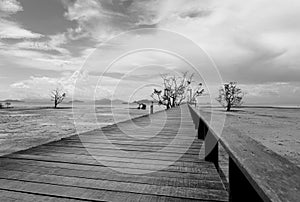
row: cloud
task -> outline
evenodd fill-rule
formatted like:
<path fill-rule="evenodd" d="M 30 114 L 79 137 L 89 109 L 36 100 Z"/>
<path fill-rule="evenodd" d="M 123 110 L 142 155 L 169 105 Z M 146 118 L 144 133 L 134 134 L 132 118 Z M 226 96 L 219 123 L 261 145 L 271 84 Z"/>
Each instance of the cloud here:
<path fill-rule="evenodd" d="M 60 46 L 67 43 L 67 39 L 65 35 L 66 34 L 55 34 L 57 35 L 48 36 L 46 41 L 30 41 L 28 40 L 20 42 L 15 44 L 15 47 L 23 49 L 29 49 L 38 50 L 49 51 L 53 50 L 58 52 L 61 54 L 65 54 L 69 55 L 70 53 L 67 49 L 63 48 Z"/>
<path fill-rule="evenodd" d="M 173 15 L 161 23 L 158 27 L 166 28 L 179 33 L 183 34 L 197 43 L 200 47 L 204 48 L 217 64 L 222 74 L 224 80 L 234 80 L 251 83 L 260 83 L 282 81 L 296 81 L 300 79 L 294 75 L 299 75 L 300 71 L 299 67 L 300 61 L 296 55 L 300 53 L 299 49 L 296 48 L 300 42 L 297 37 L 300 33 L 300 21 L 296 20 L 300 18 L 300 13 L 295 10 L 300 10 L 300 3 L 293 1 L 284 2 L 280 1 L 271 1 L 267 0 L 261 1 L 242 2 L 230 1 L 211 1 L 205 5 L 194 7 L 212 11 L 209 15 L 204 18 L 188 18 L 180 19 Z M 186 6 L 190 4 L 186 2 Z"/>
<path fill-rule="evenodd" d="M 35 33 L 22 27 L 21 25 L 13 21 L 5 19 L 7 18 L 11 15 L 23 10 L 23 9 L 20 3 L 16 0 L 0 0 L 0 39 L 14 39 L 35 38 L 39 38 L 43 36 L 39 33 Z"/>
<path fill-rule="evenodd" d="M 63 72 L 60 77 L 36 76 L 32 76 L 28 79 L 18 82 L 16 82 L 10 85 L 11 93 L 18 94 L 18 98 L 23 99 L 30 98 L 33 94 L 35 98 L 42 99 L 47 99 L 50 97 L 50 93 L 53 89 L 58 88 L 67 93 L 67 99 L 72 99 L 73 95 L 75 98 L 73 99 L 93 100 L 95 95 L 98 99 L 106 97 L 111 96 L 113 89 L 110 84 L 115 84 L 118 79 L 114 79 L 109 77 L 102 77 L 105 81 L 105 85 L 97 86 L 97 84 L 99 77 L 88 74 L 88 72 L 84 71 L 75 71 L 73 72 Z M 94 94 L 97 89 L 98 94 Z M 74 95 L 74 91 L 77 93 Z"/>
<path fill-rule="evenodd" d="M 300 94 L 300 87 L 294 87 L 293 89 L 293 93 L 296 94 Z"/>
<path fill-rule="evenodd" d="M 10 20 L 4 19 L 11 15 L 23 10 L 22 6 L 21 5 L 18 1 L 14 0 L 0 0 L 0 39 L 10 39 L 35 38 L 40 38 L 42 35 L 23 28 L 20 24 L 17 23 Z"/>
<path fill-rule="evenodd" d="M 56 88 L 60 88 L 61 89 L 67 93 L 69 97 L 72 97 L 73 92 L 75 83 L 77 79 L 81 79 L 85 76 L 84 75 L 79 73 L 80 72 L 75 71 L 75 72 L 71 74 L 69 73 L 57 78 L 53 77 L 41 76 L 42 77 L 32 76 L 29 79 L 14 83 L 10 85 L 10 87 L 15 90 L 13 91 L 19 92 L 22 94 L 23 98 L 29 98 L 31 93 L 33 93 L 33 92 L 37 95 L 39 95 L 39 98 L 48 98 L 50 94 L 51 91 Z"/>
<path fill-rule="evenodd" d="M 35 50 L 25 49 L 21 49 L 14 46 L 10 47 L 6 45 L 1 47 L 0 48 L 0 53 L 1 57 L 11 65 L 15 65 L 21 68 L 31 68 L 47 70 L 61 71 L 72 70 L 77 70 L 82 66 L 84 62 L 84 58 L 80 57 L 76 58 L 66 55 L 53 55 L 45 53 Z"/>
<path fill-rule="evenodd" d="M 63 0 L 64 4 L 67 10 L 65 17 L 69 20 L 78 22 L 78 27 L 69 29 L 68 31 L 71 38 L 76 39 L 83 37 L 92 36 L 100 42 L 124 31 L 139 28 L 154 28 L 158 26 L 158 24 L 173 15 L 184 18 L 198 18 L 208 16 L 212 11 L 205 9 L 194 9 L 197 4 L 195 1 L 189 1 L 193 3 L 185 3 L 185 1 L 180 1 L 176 2 L 165 0 L 166 1 L 152 0 L 125 0 L 109 1 L 103 0 L 99 1 L 95 0 L 88 1 L 80 0 L 70 1 L 72 0 Z"/>
<path fill-rule="evenodd" d="M 101 39 L 105 38 L 109 35 L 114 31 L 111 27 L 112 25 L 110 19 L 116 17 L 122 18 L 122 16 L 115 13 L 103 10 L 101 4 L 96 0 L 87 1 L 81 0 L 74 1 L 64 1 L 67 11 L 64 16 L 69 20 L 78 22 L 78 27 L 74 29 L 70 28 L 68 31 L 71 38 L 78 39 L 84 37 L 91 36 L 97 39 Z"/>
<path fill-rule="evenodd" d="M 300 95 L 299 93 L 297 94 L 295 90 L 300 88 L 300 82 L 269 82 L 271 83 L 259 84 L 243 84 L 239 85 L 245 93 L 244 99 L 246 104 L 264 104 L 271 105 L 275 104 L 288 105 L 298 105 L 298 102 L 296 102 L 300 99 Z"/>
<path fill-rule="evenodd" d="M 189 17 L 187 18 L 196 18 L 209 16 L 212 12 L 211 10 L 194 9 L 191 9 L 191 10 L 183 12 L 180 14 L 178 15 L 183 18 Z"/>
<path fill-rule="evenodd" d="M 68 40 L 65 33 L 62 33 L 54 35 L 46 36 L 40 39 L 26 39 L 13 45 L 2 43 L 0 43 L 0 55 L 2 55 L 3 60 L 1 61 L 18 66 L 21 68 L 33 68 L 47 70 L 61 71 L 72 70 L 76 70 L 80 68 L 83 64 L 89 52 L 88 50 L 83 51 L 79 57 L 73 57 L 71 52 L 63 46 L 68 42 Z"/>
<path fill-rule="evenodd" d="M 14 83 L 10 85 L 10 87 L 20 89 L 26 89 L 30 88 L 29 85 L 28 85 L 23 82 L 16 82 L 18 83 Z"/>
<path fill-rule="evenodd" d="M 217 64 L 223 76 L 224 80 L 238 80 L 252 83 L 275 82 L 274 78 L 278 79 L 284 73 L 280 80 L 293 81 L 297 79 L 295 76 L 300 70 L 296 67 L 300 65 L 300 60 L 294 58 L 300 53 L 298 48 L 300 44 L 297 36 L 300 34 L 299 23 L 296 19 L 300 18 L 300 14 L 296 10 L 300 8 L 300 4 L 293 1 L 289 1 L 293 6 L 292 10 L 289 3 L 284 3 L 278 0 L 272 1 L 271 0 L 244 2 L 239 2 L 231 0 L 225 2 L 219 1 L 187 1 L 181 0 L 175 1 L 137 1 L 133 0 L 123 1 L 91 1 L 87 2 L 80 0 L 64 2 L 67 9 L 65 16 L 70 20 L 78 22 L 78 27 L 69 31 L 73 37 L 80 36 L 84 37 L 91 36 L 101 42 L 124 31 L 139 28 L 150 27 L 154 27 L 166 29 L 180 33 L 191 39 L 208 52 Z M 260 76 L 255 76 L 257 71 L 263 72 Z M 160 41 L 151 33 L 153 40 Z M 171 47 L 172 44 L 177 42 L 170 42 Z"/>
<path fill-rule="evenodd" d="M 20 3 L 21 2 L 19 2 L 15 0 L 0 0 L 0 11 L 2 11 L 8 13 L 15 13 L 21 11 L 23 11 L 23 9 Z M 1 13 L 0 15 L 1 17 Z"/>
<path fill-rule="evenodd" d="M 14 39 L 31 38 L 38 38 L 42 37 L 42 35 L 38 33 L 35 33 L 31 31 L 27 30 L 23 28 L 18 24 L 14 22 L 3 19 L 0 19 L 0 39 L 5 39 L 10 38 Z"/>
<path fill-rule="evenodd" d="M 161 38 L 154 32 L 145 32 L 145 36 L 130 36 L 124 40 L 117 41 L 118 43 L 101 46 L 102 42 L 125 31 L 141 28 L 162 28 L 181 34 L 192 40 L 209 54 L 218 66 L 224 81 L 237 81 L 245 85 L 245 89 L 249 89 L 251 97 L 278 97 L 278 95 L 285 95 L 286 85 L 279 85 L 278 82 L 286 82 L 296 92 L 300 73 L 299 41 L 300 29 L 300 2 L 293 0 L 282 1 L 278 0 L 256 0 L 244 2 L 233 0 L 222 1 L 212 0 L 176 0 L 115 0 L 111 1 L 103 0 L 63 0 L 66 12 L 65 18 L 76 23 L 77 27 L 67 27 L 67 32 L 51 36 L 45 36 L 26 29 L 26 25 L 11 21 L 7 16 L 22 10 L 21 3 L 13 1 L 0 1 L 0 5 L 4 2 L 13 2 L 12 6 L 6 6 L 5 11 L 0 14 L 0 39 L 18 39 L 18 43 L 11 45 L 0 43 L 0 52 L 3 57 L 2 63 L 6 60 L 23 67 L 32 67 L 42 69 L 51 69 L 59 71 L 75 70 L 81 66 L 89 54 L 94 51 L 94 47 L 98 46 L 105 54 L 93 59 L 89 65 L 96 67 L 95 75 L 89 75 L 93 78 L 107 68 L 101 64 L 116 57 L 126 45 L 134 47 L 138 37 L 148 37 L 146 45 L 159 44 L 167 44 L 171 47 L 178 46 L 182 51 L 196 57 L 200 54 L 193 52 L 185 45 L 171 38 Z M 162 54 L 150 54 L 129 56 L 118 63 L 118 68 L 106 75 L 110 86 L 127 71 L 140 65 L 155 64 L 169 65 L 167 69 L 180 71 L 188 69 L 182 63 Z M 128 80 L 148 81 L 147 75 L 137 74 L 126 78 Z M 83 46 L 81 42 L 90 39 L 94 44 Z M 78 57 L 73 56 L 74 48 L 78 48 Z M 157 73 L 149 71 L 149 77 L 156 77 Z M 89 91 L 87 85 L 85 90 Z"/>
<path fill-rule="evenodd" d="M 241 88 L 245 93 L 247 97 L 270 97 L 277 98 L 284 93 L 282 92 L 284 91 L 287 93 L 291 92 L 299 86 L 299 83 L 279 82 L 269 82 L 271 83 L 259 84 L 243 84 L 239 85 Z"/>
<path fill-rule="evenodd" d="M 125 1 L 121 0 L 117 1 L 106 1 L 104 0 L 100 1 L 94 0 L 88 1 L 81 0 L 71 1 L 65 0 L 64 3 L 67 10 L 65 17 L 70 20 L 78 22 L 78 27 L 74 29 L 69 29 L 69 32 L 72 37 L 76 39 L 82 37 L 91 36 L 101 42 L 115 35 L 128 30 L 139 28 L 153 28 L 159 23 L 162 18 L 161 13 L 159 10 L 165 2 L 156 0 L 147 1 L 143 0 L 131 0 Z"/>
<path fill-rule="evenodd" d="M 65 13 L 65 16 L 70 20 L 76 20 L 80 22 L 88 21 L 96 17 L 99 17 L 100 15 L 100 11 L 101 5 L 97 2 L 99 1 L 92 0 L 87 2 L 82 0 L 78 0 L 73 3 L 70 1 L 65 3 L 69 5 L 67 13 Z"/>

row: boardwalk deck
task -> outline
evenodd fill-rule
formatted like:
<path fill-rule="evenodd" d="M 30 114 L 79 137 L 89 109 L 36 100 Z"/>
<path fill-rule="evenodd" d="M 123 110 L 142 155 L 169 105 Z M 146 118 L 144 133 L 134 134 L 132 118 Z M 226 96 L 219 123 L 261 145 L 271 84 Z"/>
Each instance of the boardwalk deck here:
<path fill-rule="evenodd" d="M 152 115 L 138 118 L 102 128 L 100 136 L 100 130 L 93 131 L 83 134 L 74 136 L 26 150 L 8 155 L 0 158 L 0 201 L 228 201 L 228 194 L 213 163 L 204 161 L 199 151 L 204 141 L 197 139 L 197 133 L 195 129 L 187 105 L 164 112 L 159 112 Z M 107 144 L 104 138 L 108 138 L 111 144 Z M 140 127 L 135 129 L 134 124 Z M 118 172 L 122 169 L 126 172 Z"/>

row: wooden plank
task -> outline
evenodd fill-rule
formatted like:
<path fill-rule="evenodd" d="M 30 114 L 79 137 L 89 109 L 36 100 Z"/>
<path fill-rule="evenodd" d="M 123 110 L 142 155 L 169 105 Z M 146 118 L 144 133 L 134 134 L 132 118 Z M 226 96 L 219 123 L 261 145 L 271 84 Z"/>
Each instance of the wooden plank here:
<path fill-rule="evenodd" d="M 7 179 L 11 179 L 14 175 L 5 175 L 6 171 L 11 171 L 27 173 L 28 175 L 32 174 L 49 175 L 67 177 L 71 177 L 87 179 L 108 181 L 133 183 L 142 184 L 158 185 L 167 186 L 184 187 L 197 188 L 216 189 L 220 190 L 223 189 L 223 185 L 216 176 L 212 176 L 210 179 L 208 175 L 204 175 L 202 180 L 199 179 L 178 177 L 176 178 L 154 175 L 150 174 L 146 175 L 142 175 L 122 174 L 116 172 L 110 171 L 104 171 L 106 175 L 101 175 L 100 171 L 93 171 L 86 174 L 87 170 L 83 168 L 79 170 L 70 167 L 60 167 L 58 168 L 53 165 L 38 166 L 30 164 L 14 163 L 13 165 L 18 165 L 14 167 L 10 164 L 2 168 L 3 172 L 0 173 L 1 178 Z"/>
<path fill-rule="evenodd" d="M 122 173 L 121 175 L 117 172 L 107 167 L 101 167 L 94 165 L 71 164 L 65 163 L 59 163 L 38 161 L 26 160 L 9 159 L 9 161 L 4 161 L 5 165 L 1 166 L 2 169 L 9 170 L 16 170 L 23 171 L 19 169 L 24 169 L 24 171 L 28 172 L 32 171 L 40 173 L 49 173 L 57 175 L 70 176 L 77 176 L 85 178 L 93 177 L 94 178 L 112 179 L 117 179 L 121 178 L 122 179 L 133 176 L 135 175 Z M 197 174 L 197 175 L 182 173 L 179 175 L 176 173 L 165 171 L 156 171 L 158 172 L 153 172 L 142 175 L 136 175 L 139 177 L 145 176 L 147 177 L 157 177 L 162 179 L 166 178 L 168 180 L 175 180 L 179 178 L 189 180 L 195 180 L 202 181 L 200 180 L 216 181 L 214 182 L 220 181 L 220 177 L 213 172 L 208 174 Z M 105 176 L 105 178 L 102 177 Z"/>
<path fill-rule="evenodd" d="M 69 146 L 85 148 L 90 149 L 88 148 L 93 148 L 97 149 L 102 148 L 112 148 L 112 146 L 111 145 L 107 145 L 103 143 L 98 143 L 94 144 L 90 143 L 86 143 L 83 145 L 82 143 L 64 142 L 55 143 L 55 146 Z M 120 143 L 121 144 L 114 144 L 115 146 L 122 147 L 122 149 L 130 151 L 132 150 L 139 151 L 146 151 L 144 152 L 150 151 L 157 150 L 162 148 L 162 146 L 160 147 L 148 145 L 129 145 L 129 144 L 125 146 L 124 145 Z M 177 153 L 179 149 L 183 149 L 182 148 L 178 148 L 168 147 L 169 148 L 164 148 L 164 152 Z M 187 154 L 197 154 L 199 153 L 199 149 L 193 148 L 191 148 L 187 150 Z"/>
<path fill-rule="evenodd" d="M 30 154 L 33 155 L 43 155 L 48 156 L 55 155 L 53 156 L 62 155 L 75 155 L 79 157 L 86 158 L 95 158 L 99 157 L 103 160 L 108 159 L 112 161 L 116 161 L 129 162 L 140 164 L 144 164 L 144 161 L 149 162 L 154 165 L 163 165 L 166 163 L 172 163 L 172 166 L 184 166 L 190 168 L 194 168 L 200 166 L 207 167 L 208 169 L 213 167 L 202 160 L 197 159 L 198 156 L 183 156 L 178 158 L 177 156 L 163 156 L 163 154 L 160 156 L 154 156 L 149 153 L 145 153 L 145 155 L 141 155 L 137 152 L 125 154 L 119 154 L 118 151 L 108 150 L 109 152 L 108 154 L 107 150 L 98 151 L 100 150 L 94 151 L 90 154 L 89 152 L 85 151 L 78 151 L 73 149 L 69 149 L 71 150 L 66 149 L 61 151 L 58 149 L 54 150 L 50 149 L 43 149 Z M 179 159 L 173 163 L 172 159 Z M 14 156 L 9 156 L 12 157 Z"/>
<path fill-rule="evenodd" d="M 0 179 L 0 189 L 20 191 L 28 193 L 37 194 L 41 194 L 49 196 L 60 196 L 65 198 L 80 199 L 94 200 L 101 201 L 110 201 L 114 200 L 116 196 L 121 200 L 128 197 L 132 198 L 136 198 L 142 195 L 145 197 L 154 197 L 159 198 L 163 196 L 169 198 L 185 199 L 196 200 L 217 200 L 222 201 L 226 196 L 227 192 L 216 190 L 209 190 L 205 189 L 194 192 L 189 190 L 185 188 L 181 188 L 169 187 L 170 188 L 162 187 L 158 190 L 151 187 L 142 187 L 136 184 L 132 184 L 132 186 L 126 187 L 122 187 L 117 184 L 114 185 L 116 190 L 117 191 L 113 191 L 104 189 L 92 188 L 85 188 L 77 186 L 66 186 L 48 183 L 40 183 L 25 181 L 18 180 L 14 180 Z M 146 190 L 152 194 L 141 194 L 131 192 L 139 189 L 141 191 Z M 130 190 L 129 192 L 122 190 Z M 100 186 L 99 182 L 97 185 Z M 171 195 L 176 195 L 175 197 Z"/>
<path fill-rule="evenodd" d="M 72 200 L 108 201 L 228 201 L 228 193 L 225 189 L 218 173 L 213 164 L 199 159 L 199 151 L 203 142 L 195 139 L 196 135 L 187 106 L 166 111 L 167 120 L 163 125 L 162 113 L 154 114 L 150 117 L 144 117 L 132 120 L 139 126 L 148 128 L 147 130 L 142 128 L 136 129 L 131 125 L 131 121 L 126 121 L 102 128 L 105 134 L 110 140 L 112 144 L 118 145 L 121 149 L 128 150 L 126 155 L 120 153 L 112 147 L 103 143 L 103 137 L 99 136 L 96 130 L 85 133 L 80 137 L 74 136 L 24 151 L 19 152 L 0 158 L 0 190 L 5 192 L 8 197 L 13 193 L 21 193 L 27 196 L 42 196 L 52 198 L 58 198 Z M 157 151 L 166 146 L 175 138 L 177 133 L 181 135 L 177 142 L 159 155 L 151 157 L 150 152 Z M 147 171 L 144 175 L 120 173 L 114 170 L 114 168 L 130 170 L 132 172 Z M 146 140 L 135 139 L 127 135 L 138 131 L 138 138 L 150 138 Z M 109 163 L 110 167 L 104 166 L 93 158 L 101 158 L 101 162 Z M 159 133 L 152 137 L 152 132 L 159 129 Z M 92 150 L 94 157 L 89 153 L 85 146 Z M 149 129 L 150 118 L 155 120 Z M 166 163 L 171 165 L 164 168 Z"/>
<path fill-rule="evenodd" d="M 83 155 L 65 154 L 64 155 L 57 153 L 58 154 L 53 153 L 49 154 L 16 154 L 9 156 L 13 158 L 29 159 L 46 161 L 59 162 L 63 162 L 81 164 L 81 163 L 86 164 L 90 164 L 102 166 L 108 165 L 112 168 L 121 168 L 135 170 L 140 170 L 149 171 L 149 172 L 164 168 L 167 163 L 163 163 L 159 164 L 158 161 L 151 160 L 145 160 L 141 161 L 140 159 L 131 159 L 129 158 L 124 160 L 123 158 L 107 157 L 99 157 L 98 161 L 94 159 L 95 157 Z M 170 165 L 168 167 L 168 171 L 170 172 L 191 173 L 189 174 L 207 173 L 215 171 L 215 167 L 211 164 L 204 164 L 200 167 L 193 167 Z M 98 163 L 100 162 L 105 163 L 105 165 Z M 169 163 L 172 164 L 172 162 Z"/>
<path fill-rule="evenodd" d="M 25 192 L 12 191 L 4 190 L 0 190 L 0 194 L 1 202 L 5 202 L 20 201 L 25 202 L 40 201 L 44 201 L 53 202 L 57 201 L 64 202 L 78 202 L 83 200 L 70 199 L 68 198 L 57 197 L 53 197 L 42 195 L 25 193 Z"/>
<path fill-rule="evenodd" d="M 8 180 L 14 180 L 23 182 L 27 182 L 65 186 L 77 187 L 91 189 L 95 189 L 111 191 L 125 192 L 139 194 L 148 194 L 150 195 L 154 193 L 161 196 L 178 197 L 182 197 L 181 191 L 186 193 L 187 198 L 196 199 L 205 199 L 210 198 L 215 200 L 223 197 L 227 195 L 227 192 L 222 189 L 222 186 L 218 189 L 198 188 L 169 186 L 163 185 L 157 185 L 134 183 L 113 181 L 101 180 L 102 181 L 97 180 L 81 178 L 71 177 L 66 177 L 51 175 L 30 174 L 22 172 L 10 171 L 6 171 L 0 174 L 0 183 L 2 179 L 6 180 L 9 178 L 2 178 L 6 176 L 6 175 L 11 176 Z M 204 193 L 207 197 L 203 198 Z"/>
<path fill-rule="evenodd" d="M 111 145 L 101 144 L 88 144 L 82 145 L 82 143 L 71 143 L 59 142 L 55 142 L 57 143 L 48 144 L 43 146 L 51 146 L 67 148 L 69 147 L 73 148 L 90 149 L 106 149 L 110 150 L 115 148 Z M 152 147 L 148 147 L 144 146 L 145 147 L 138 147 L 133 148 L 131 147 L 127 147 L 126 149 L 122 149 L 125 151 L 130 151 L 147 152 L 151 152 L 153 151 Z M 167 155 L 172 154 L 178 154 L 178 149 L 170 147 L 171 148 L 164 148 L 164 149 L 163 153 Z M 199 153 L 199 149 L 188 149 L 185 154 L 186 155 L 198 155 Z"/>
<path fill-rule="evenodd" d="M 75 154 L 74 158 L 67 158 L 59 156 L 59 155 L 54 157 L 52 156 L 27 155 L 26 155 L 19 154 L 12 157 L 16 158 L 25 159 L 39 160 L 53 162 L 59 162 L 66 163 L 90 165 L 98 165 L 98 167 L 106 167 L 97 161 L 92 159 L 76 159 Z M 126 169 L 128 173 L 129 172 L 133 173 L 135 172 L 140 173 L 141 171 L 146 172 L 155 172 L 160 169 L 164 167 L 165 166 L 153 165 L 149 162 L 149 163 L 142 164 L 138 164 L 127 162 L 112 162 L 106 161 L 107 164 L 110 165 L 110 168 L 115 169 L 122 169 L 120 168 Z M 217 174 L 216 170 L 212 169 L 201 168 L 191 169 L 184 167 L 169 166 L 167 170 L 161 170 L 160 172 L 166 173 L 167 174 L 171 174 L 175 176 L 181 174 L 179 175 L 187 176 L 185 175 L 197 177 L 197 174 L 204 174 L 209 175 L 207 174 L 216 172 Z"/>
<path fill-rule="evenodd" d="M 64 155 L 66 157 L 70 156 L 71 159 L 75 154 L 77 158 L 91 159 L 95 157 L 101 157 L 102 160 L 108 159 L 112 161 L 130 162 L 140 164 L 144 164 L 144 162 L 149 162 L 154 165 L 164 165 L 167 161 L 167 163 L 175 159 L 177 160 L 171 165 L 176 167 L 180 166 L 184 167 L 193 168 L 201 166 L 207 169 L 215 168 L 203 160 L 200 160 L 198 155 L 190 156 L 192 155 L 179 157 L 175 155 L 174 156 L 170 155 L 165 156 L 162 154 L 159 156 L 155 156 L 150 153 L 146 153 L 142 156 L 138 155 L 140 152 L 127 152 L 126 154 L 120 153 L 115 150 L 97 150 L 90 153 L 85 150 L 77 150 L 73 148 L 69 150 L 67 149 L 52 147 L 54 148 L 45 148 L 47 149 L 42 148 L 37 151 L 35 150 L 31 151 L 30 154 L 31 155 L 52 156 L 51 155 L 55 156 L 59 155 L 60 156 Z M 10 155 L 9 157 L 14 157 L 14 155 Z M 27 153 L 21 153 L 24 154 L 29 154 Z"/>
<path fill-rule="evenodd" d="M 111 156 L 117 156 L 117 155 L 114 148 L 110 147 L 106 148 L 107 147 L 101 148 L 88 148 L 88 151 L 86 148 L 82 147 L 76 147 L 68 146 L 70 147 L 53 146 L 46 145 L 38 147 L 41 152 L 42 151 L 46 152 L 55 149 L 55 151 L 65 153 L 63 152 L 69 153 L 80 154 L 84 154 L 86 155 L 90 153 L 88 152 L 98 153 L 102 155 Z M 179 161 L 184 162 L 203 162 L 203 161 L 199 159 L 199 150 L 198 153 L 194 154 L 189 154 L 187 153 L 183 154 Z M 168 152 L 162 152 L 159 156 L 155 157 L 148 157 L 150 158 L 154 158 L 163 160 L 166 159 L 166 160 L 170 158 L 178 155 L 178 153 Z M 137 150 L 130 150 L 127 152 L 132 152 L 133 154 L 137 153 L 141 153 L 143 151 Z M 145 155 L 150 154 L 150 152 L 145 152 L 144 151 Z M 35 151 L 35 148 L 34 150 L 31 151 Z"/>

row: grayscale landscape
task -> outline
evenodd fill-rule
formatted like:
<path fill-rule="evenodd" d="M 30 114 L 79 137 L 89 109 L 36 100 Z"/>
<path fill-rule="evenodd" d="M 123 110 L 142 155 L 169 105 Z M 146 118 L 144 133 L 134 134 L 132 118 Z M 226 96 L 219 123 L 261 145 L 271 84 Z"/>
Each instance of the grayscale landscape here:
<path fill-rule="evenodd" d="M 141 201 L 191 201 L 240 202 L 244 201 L 283 202 L 298 202 L 300 198 L 300 8 L 300 0 L 256 0 L 252 1 L 220 0 L 0 0 L 0 202 L 37 201 L 73 202 L 84 201 L 136 202 Z"/>

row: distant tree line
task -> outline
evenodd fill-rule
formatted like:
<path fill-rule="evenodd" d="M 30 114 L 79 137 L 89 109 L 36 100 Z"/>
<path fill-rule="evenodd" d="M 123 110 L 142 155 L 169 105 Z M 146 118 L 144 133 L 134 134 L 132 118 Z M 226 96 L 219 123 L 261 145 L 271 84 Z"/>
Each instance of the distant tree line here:
<path fill-rule="evenodd" d="M 188 102 L 195 103 L 198 97 L 203 95 L 204 91 L 202 83 L 195 84 L 194 78 L 194 74 L 188 74 L 188 72 L 184 72 L 179 76 L 165 74 L 161 76 L 163 83 L 162 89 L 155 89 L 151 95 L 152 98 L 160 105 L 164 105 L 168 109 L 178 106 L 184 101 Z M 224 84 L 219 90 L 219 94 L 216 100 L 227 110 L 225 111 L 230 111 L 234 107 L 239 106 L 243 104 L 242 100 L 244 95 L 242 89 L 237 86 L 237 82 L 230 82 Z M 54 108 L 57 108 L 58 105 L 61 104 L 66 97 L 66 93 L 59 88 L 57 88 L 51 92 L 51 100 L 54 104 Z M 8 108 L 11 106 L 11 102 L 5 102 L 6 108 Z M 4 107 L 3 103 L 0 103 L 0 108 Z"/>
<path fill-rule="evenodd" d="M 10 108 L 11 104 L 10 102 L 6 102 L 3 104 L 4 103 L 0 103 L 0 109 L 5 107 L 3 106 L 6 105 L 6 108 Z"/>

